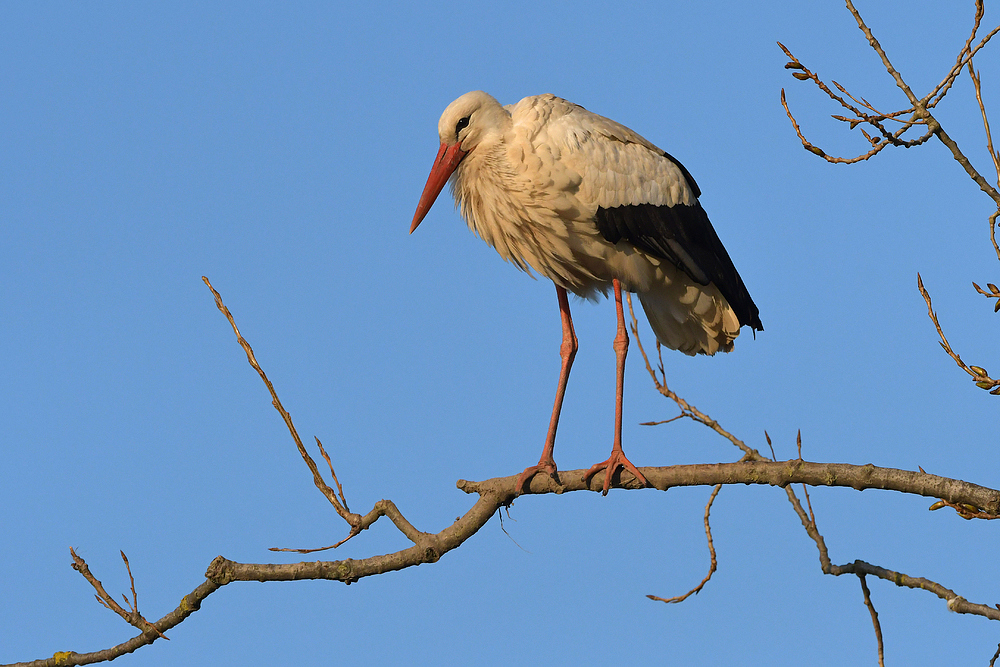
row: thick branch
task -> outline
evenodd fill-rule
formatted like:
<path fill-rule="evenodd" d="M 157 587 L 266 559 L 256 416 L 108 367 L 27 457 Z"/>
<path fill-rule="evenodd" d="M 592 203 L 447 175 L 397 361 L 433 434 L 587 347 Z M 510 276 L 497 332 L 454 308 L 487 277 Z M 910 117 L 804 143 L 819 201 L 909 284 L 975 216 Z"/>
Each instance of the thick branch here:
<path fill-rule="evenodd" d="M 219 556 L 208 567 L 205 581 L 183 598 L 177 608 L 152 624 L 153 628 L 113 648 L 91 653 L 58 652 L 51 658 L 24 663 L 16 663 L 16 667 L 55 667 L 61 665 L 84 665 L 113 659 L 151 643 L 199 609 L 203 600 L 224 585 L 237 581 L 286 581 L 316 579 L 339 581 L 349 584 L 366 577 L 435 561 L 471 537 L 501 508 L 514 502 L 517 475 L 478 482 L 460 480 L 457 486 L 468 493 L 479 493 L 479 499 L 458 521 L 436 534 L 418 532 L 406 522 L 404 531 L 416 544 L 400 551 L 357 560 L 321 561 L 286 564 L 254 564 L 234 562 Z M 782 462 L 760 461 L 641 468 L 651 487 L 664 490 L 674 487 L 725 484 L 763 484 L 788 488 L 790 484 L 892 490 L 933 498 L 942 498 L 956 504 L 974 506 L 990 514 L 1000 514 L 1000 491 L 961 481 L 929 474 L 863 465 L 816 463 L 797 459 Z M 900 585 L 926 589 L 948 599 L 952 611 L 977 614 L 1000 619 L 1000 611 L 970 603 L 939 584 L 923 579 L 908 577 L 857 561 L 853 564 L 829 567 L 832 574 L 870 574 L 893 580 Z M 583 481 L 584 470 L 560 471 L 561 487 L 546 476 L 535 476 L 522 494 L 560 493 L 587 490 L 600 493 L 603 483 L 600 475 L 593 476 L 586 485 Z M 398 512 L 388 501 L 380 501 L 371 514 L 385 514 L 396 520 Z M 623 487 L 640 488 L 627 473 Z"/>
<path fill-rule="evenodd" d="M 651 487 L 664 491 L 674 487 L 726 484 L 759 484 L 783 487 L 799 483 L 814 486 L 848 487 L 856 490 L 875 489 L 890 490 L 974 506 L 990 514 L 1000 514 L 1000 491 L 967 482 L 925 473 L 866 465 L 809 462 L 799 459 L 778 462 L 757 460 L 728 463 L 700 464 L 639 468 Z M 600 491 L 604 482 L 599 474 L 585 483 L 582 478 L 584 470 L 559 472 L 560 486 L 547 476 L 536 476 L 525 486 L 524 493 L 558 493 L 583 490 Z M 501 498 L 513 501 L 515 476 L 476 482 L 460 480 L 457 486 L 468 493 L 497 493 Z M 628 488 L 641 488 L 628 473 L 622 475 L 621 486 Z"/>

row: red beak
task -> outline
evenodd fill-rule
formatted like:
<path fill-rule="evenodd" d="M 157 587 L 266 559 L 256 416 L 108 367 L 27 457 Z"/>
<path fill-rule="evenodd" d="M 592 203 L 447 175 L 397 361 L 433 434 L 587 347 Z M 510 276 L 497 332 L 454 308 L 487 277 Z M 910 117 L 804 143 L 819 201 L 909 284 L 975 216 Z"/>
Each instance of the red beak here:
<path fill-rule="evenodd" d="M 420 199 L 410 229 L 410 234 L 414 231 L 429 211 L 446 183 L 461 161 L 466 156 L 467 152 L 461 149 L 460 142 L 450 146 L 442 143 Z"/>

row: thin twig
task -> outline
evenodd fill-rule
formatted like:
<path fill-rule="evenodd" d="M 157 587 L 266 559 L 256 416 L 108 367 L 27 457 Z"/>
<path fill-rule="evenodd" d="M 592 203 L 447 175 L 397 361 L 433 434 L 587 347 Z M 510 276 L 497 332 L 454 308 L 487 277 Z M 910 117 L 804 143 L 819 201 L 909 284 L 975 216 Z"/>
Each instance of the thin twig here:
<path fill-rule="evenodd" d="M 920 118 L 916 117 L 904 122 L 904 127 L 897 133 L 890 133 L 880 122 L 890 118 L 897 121 L 896 116 L 911 113 L 912 109 L 886 114 L 879 113 L 866 99 L 859 100 L 852 95 L 842 86 L 834 81 L 835 86 L 859 104 L 875 112 L 877 116 L 870 116 L 831 91 L 818 75 L 810 70 L 797 59 L 786 46 L 778 41 L 778 45 L 791 61 L 785 65 L 786 69 L 800 70 L 793 73 L 793 77 L 801 81 L 810 80 L 823 92 L 833 100 L 856 115 L 860 121 L 871 125 L 888 141 L 896 145 L 907 145 L 898 138 L 912 125 L 924 123 Z M 853 128 L 856 123 L 851 123 Z"/>
<path fill-rule="evenodd" d="M 864 598 L 865 605 L 868 607 L 872 620 L 877 641 L 878 663 L 880 667 L 884 667 L 884 650 L 882 632 L 878 618 L 878 614 L 871 600 L 869 589 L 866 582 L 866 574 L 858 574 Z"/>
<path fill-rule="evenodd" d="M 945 77 L 923 100 L 929 100 L 926 105 L 928 109 L 937 105 L 943 98 L 961 73 L 962 69 L 970 62 L 977 52 L 983 48 L 1000 30 L 1000 26 L 996 27 L 989 33 L 973 48 L 971 47 L 980 26 L 984 13 L 984 4 L 982 0 L 976 0 L 976 12 L 971 33 L 959 54 L 954 65 Z"/>
<path fill-rule="evenodd" d="M 970 375 L 977 386 L 985 390 L 992 390 L 1000 388 L 1000 380 L 995 380 L 989 377 L 984 369 L 980 367 L 967 365 L 952 348 L 945 335 L 936 314 L 933 309 L 930 295 L 923 285 L 921 276 L 918 272 L 918 289 L 923 297 L 927 306 L 929 316 L 935 326 L 940 339 L 939 343 L 944 350 L 955 361 L 957 365 Z"/>
<path fill-rule="evenodd" d="M 763 458 L 756 450 L 748 446 L 741 440 L 726 430 L 716 421 L 700 411 L 674 392 L 666 385 L 665 378 L 661 381 L 657 376 L 650 363 L 649 359 L 640 339 L 637 319 L 635 315 L 630 292 L 627 297 L 630 319 L 630 327 L 647 369 L 659 393 L 675 402 L 680 409 L 682 413 L 710 428 L 744 452 L 746 459 Z M 659 363 L 662 374 L 662 356 Z"/>
<path fill-rule="evenodd" d="M 908 113 L 912 113 L 912 109 L 906 109 L 888 113 L 881 112 L 877 109 L 869 102 L 863 98 L 859 100 L 843 86 L 834 80 L 830 81 L 843 93 L 847 95 L 856 103 L 876 113 L 875 120 L 891 120 L 902 123 L 915 124 L 920 124 L 920 121 L 902 121 L 898 117 Z M 833 116 L 837 119 L 852 124 L 852 130 L 854 126 L 863 122 L 869 122 L 873 118 L 865 114 L 861 114 L 855 119 Z"/>
<path fill-rule="evenodd" d="M 984 616 L 996 620 L 1000 620 L 1000 611 L 994 606 L 971 603 L 960 595 L 940 584 L 922 577 L 913 577 L 904 573 L 883 568 L 857 559 L 852 563 L 832 566 L 829 574 L 836 576 L 847 574 L 862 574 L 872 575 L 901 587 L 923 590 L 933 593 L 946 602 L 949 610 L 958 613 L 965 613 Z"/>
<path fill-rule="evenodd" d="M 995 171 L 997 174 L 997 187 L 1000 187 L 1000 154 L 994 148 L 988 116 L 982 96 L 981 85 L 981 76 L 974 70 L 971 59 L 968 64 L 968 71 L 973 83 L 978 105 L 980 109 L 987 141 L 987 149 L 994 165 Z"/>
<path fill-rule="evenodd" d="M 1000 189 L 1000 152 L 994 149 L 990 125 L 982 96 L 980 75 L 974 69 L 970 58 L 968 62 L 968 72 L 973 81 L 976 98 L 980 109 L 987 141 L 987 150 L 993 162 L 997 178 L 997 189 Z M 998 210 L 989 217 L 990 240 L 999 261 L 1000 259 L 1000 247 L 996 239 L 996 221 L 1000 211 L 1000 203 L 998 203 Z M 997 307 L 1000 308 L 1000 300 Z"/>
<path fill-rule="evenodd" d="M 988 298 L 994 298 L 998 300 L 994 308 L 994 312 L 1000 311 L 1000 289 L 994 283 L 987 283 L 988 291 L 987 291 L 980 287 L 977 283 L 973 281 L 972 284 L 975 290 L 982 295 Z"/>
<path fill-rule="evenodd" d="M 807 514 L 790 485 L 785 487 L 786 494 L 793 508 L 810 538 L 816 543 L 819 553 L 821 567 L 821 571 L 826 574 L 830 573 L 832 564 L 824 538 L 819 532 L 815 521 L 815 517 Z"/>
<path fill-rule="evenodd" d="M 850 0 L 846 5 L 871 46 L 880 57 L 886 70 L 906 96 L 911 105 L 908 109 L 887 113 L 879 111 L 863 97 L 855 96 L 834 80 L 834 85 L 858 105 L 876 113 L 871 115 L 832 92 L 818 76 L 806 67 L 779 41 L 780 47 L 790 59 L 785 68 L 799 70 L 792 74 L 798 80 L 810 80 L 832 99 L 853 113 L 855 117 L 833 116 L 836 120 L 849 123 L 851 130 L 863 123 L 872 126 L 884 139 L 876 139 L 861 131 L 873 147 L 869 152 L 850 158 L 830 156 L 806 139 L 789 108 L 782 89 L 782 104 L 804 148 L 832 163 L 851 164 L 870 159 L 889 144 L 900 147 L 913 147 L 925 143 L 934 134 L 951 149 L 956 158 L 979 185 L 1000 205 L 1000 193 L 981 179 L 937 121 L 928 111 L 941 101 L 963 69 L 972 59 L 1000 30 L 1000 25 L 988 34 L 973 48 L 972 44 L 979 29 L 984 12 L 982 0 L 977 0 L 974 24 L 970 35 L 959 54 L 954 65 L 942 81 L 929 93 L 919 101 L 890 61 L 885 51 Z M 916 140 L 902 140 L 903 134 L 916 124 L 926 124 L 929 130 Z M 898 131 L 890 133 L 881 123 L 886 120 L 894 120 L 904 125 Z M 910 118 L 904 121 L 896 117 L 909 114 Z M 990 156 L 996 157 L 995 151 Z"/>
<path fill-rule="evenodd" d="M 996 234 L 997 220 L 1000 215 L 1000 207 L 999 209 L 989 217 L 990 233 L 990 239 L 999 260 L 1000 260 L 1000 246 L 997 241 Z"/>
<path fill-rule="evenodd" d="M 84 559 L 71 548 L 70 552 L 73 559 L 72 567 L 79 572 L 92 586 L 96 592 L 95 597 L 100 604 L 118 615 L 131 625 L 146 633 L 149 632 L 156 636 L 150 639 L 160 638 L 168 639 L 155 624 L 150 622 L 142 616 L 138 609 L 137 597 L 134 585 L 134 579 L 131 573 L 129 564 L 124 552 L 120 551 L 129 575 L 133 596 L 133 603 L 129 603 L 128 599 L 123 595 L 127 606 L 132 608 L 128 611 L 120 606 L 114 598 L 105 589 L 102 584 L 91 572 Z"/>
<path fill-rule="evenodd" d="M 314 436 L 318 447 L 321 454 L 327 463 L 332 477 L 337 487 L 341 502 L 344 508 L 350 513 L 350 510 L 344 495 L 343 489 L 335 472 L 330 458 L 318 437 Z"/>
<path fill-rule="evenodd" d="M 723 485 L 718 483 L 714 488 L 706 505 L 704 515 L 704 525 L 710 556 L 710 565 L 709 572 L 697 586 L 686 593 L 682 595 L 669 598 L 663 598 L 652 595 L 646 595 L 649 599 L 666 603 L 678 603 L 683 601 L 692 595 L 700 592 L 705 585 L 711 578 L 717 569 L 717 559 L 712 536 L 710 524 L 710 509 Z"/>
<path fill-rule="evenodd" d="M 898 86 L 904 93 L 914 108 L 919 108 L 921 103 L 899 73 L 893 66 L 884 50 L 853 4 L 851 0 L 846 0 L 846 4 L 850 12 L 855 19 L 859 27 L 865 35 L 870 45 L 880 57 L 886 70 L 893 78 Z"/>
<path fill-rule="evenodd" d="M 876 143 L 873 149 L 863 154 L 850 158 L 846 158 L 829 155 L 822 149 L 808 141 L 803 134 L 786 101 L 784 89 L 782 89 L 780 98 L 787 115 L 793 126 L 797 135 L 805 149 L 833 164 L 852 164 L 867 160 L 876 155 L 888 146 L 894 143 L 891 141 L 884 141 Z M 917 140 L 914 140 L 913 145 L 923 143 L 931 136 L 929 132 Z M 897 139 L 909 126 L 892 135 Z"/>
<path fill-rule="evenodd" d="M 661 425 L 673 422 L 683 418 L 691 418 L 691 414 L 683 413 L 668 419 L 656 421 L 646 422 L 641 422 L 640 425 L 645 426 L 654 426 Z"/>
<path fill-rule="evenodd" d="M 271 382 L 257 361 L 250 345 L 241 334 L 232 314 L 223 302 L 221 295 L 211 284 L 207 277 L 203 276 L 202 280 L 206 284 L 213 294 L 217 308 L 224 314 L 237 337 L 238 342 L 246 353 L 248 361 L 263 381 L 272 397 L 272 404 L 282 417 L 292 437 L 301 456 L 312 473 L 314 484 L 328 500 L 337 512 L 350 526 L 349 535 L 343 540 L 338 545 L 357 535 L 361 530 L 361 516 L 350 512 L 345 503 L 341 503 L 336 493 L 324 480 L 315 462 L 305 448 L 289 413 L 283 406 Z"/>
<path fill-rule="evenodd" d="M 837 82 L 833 82 L 838 89 L 858 104 L 877 113 L 873 116 L 864 112 L 833 92 L 818 76 L 799 61 L 786 46 L 778 41 L 778 45 L 790 60 L 785 66 L 788 69 L 800 70 L 793 73 L 794 78 L 804 81 L 810 80 L 823 92 L 843 107 L 855 114 L 854 118 L 832 115 L 837 120 L 849 123 L 851 129 L 862 123 L 870 125 L 883 137 L 884 141 L 872 138 L 862 129 L 862 133 L 874 148 L 867 153 L 851 158 L 834 157 L 829 155 L 806 139 L 789 108 L 782 88 L 781 95 L 782 104 L 804 148 L 832 163 L 839 164 L 853 164 L 870 158 L 889 145 L 909 148 L 925 143 L 932 135 L 931 130 L 915 140 L 903 140 L 902 136 L 914 125 L 927 124 L 921 115 L 914 107 L 889 113 L 880 112 L 866 99 L 856 97 Z M 885 120 L 893 120 L 903 125 L 895 132 L 889 132 L 881 122 Z M 904 121 L 896 117 L 907 114 L 912 117 Z"/>

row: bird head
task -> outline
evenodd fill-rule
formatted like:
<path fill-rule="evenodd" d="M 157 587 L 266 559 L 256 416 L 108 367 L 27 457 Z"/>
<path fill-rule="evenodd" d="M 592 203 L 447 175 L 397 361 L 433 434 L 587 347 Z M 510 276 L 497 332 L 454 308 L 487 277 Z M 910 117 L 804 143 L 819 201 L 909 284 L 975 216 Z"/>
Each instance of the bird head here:
<path fill-rule="evenodd" d="M 438 128 L 440 147 L 416 210 L 410 231 L 414 231 L 429 211 L 443 188 L 464 158 L 479 145 L 501 130 L 503 118 L 507 113 L 493 97 L 482 91 L 474 91 L 464 94 L 447 106 L 439 121 Z"/>

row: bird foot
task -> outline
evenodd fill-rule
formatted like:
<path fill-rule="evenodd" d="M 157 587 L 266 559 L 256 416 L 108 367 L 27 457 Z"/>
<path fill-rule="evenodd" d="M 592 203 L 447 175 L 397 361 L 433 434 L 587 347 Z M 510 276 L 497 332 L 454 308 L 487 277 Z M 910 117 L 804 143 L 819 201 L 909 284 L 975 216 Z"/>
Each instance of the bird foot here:
<path fill-rule="evenodd" d="M 628 459 L 620 448 L 616 446 L 613 450 L 610 457 L 605 461 L 592 466 L 583 477 L 584 482 L 587 483 L 591 477 L 601 470 L 606 470 L 604 482 L 602 491 L 602 495 L 607 495 L 613 475 L 619 467 L 624 468 L 634 475 L 637 481 L 641 482 L 643 486 L 648 486 L 648 482 L 644 476 Z"/>
<path fill-rule="evenodd" d="M 526 468 L 518 477 L 515 483 L 515 497 L 520 495 L 530 482 L 535 475 L 543 472 L 549 475 L 552 479 L 558 483 L 556 463 L 552 460 L 546 461 L 541 459 L 537 465 Z"/>

